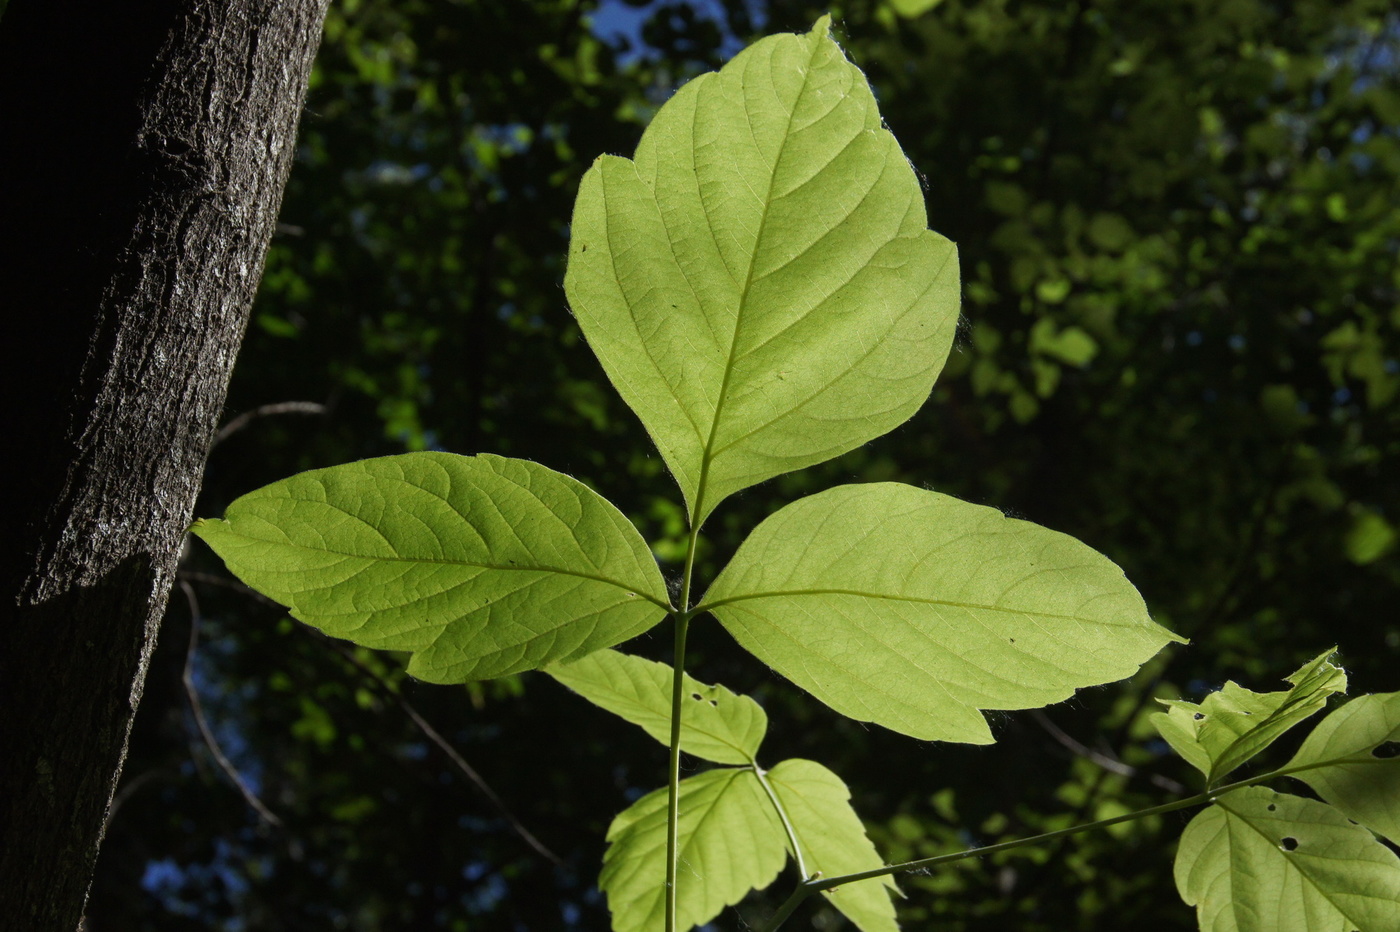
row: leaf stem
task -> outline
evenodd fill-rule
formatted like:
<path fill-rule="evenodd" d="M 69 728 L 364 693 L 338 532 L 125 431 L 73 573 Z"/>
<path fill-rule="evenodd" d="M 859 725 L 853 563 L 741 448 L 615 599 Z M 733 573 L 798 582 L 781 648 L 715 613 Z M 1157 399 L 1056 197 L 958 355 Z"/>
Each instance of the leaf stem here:
<path fill-rule="evenodd" d="M 1010 841 L 882 867 L 862 872 L 817 879 L 804 879 L 762 928 L 762 932 L 775 932 L 810 895 L 850 883 L 900 873 L 923 870 L 965 859 L 984 856 L 1048 841 L 1114 825 L 1214 802 L 1217 798 L 1233 791 L 1335 762 L 1325 762 L 1295 767 L 1287 767 L 1242 780 L 1183 799 L 1122 815 Z"/>
<path fill-rule="evenodd" d="M 670 746 L 668 772 L 668 815 L 667 832 L 665 932 L 677 932 L 677 889 L 679 802 L 679 774 L 682 716 L 684 696 L 684 674 L 686 643 L 689 623 L 694 614 L 690 607 L 690 594 L 699 530 L 698 524 L 692 521 L 682 579 L 681 610 L 675 614 L 675 634 L 671 712 Z"/>
<path fill-rule="evenodd" d="M 676 932 L 676 925 L 679 801 L 679 773 L 681 722 L 684 684 L 683 670 L 689 613 L 681 612 L 675 616 L 675 651 L 672 698 L 670 746 L 668 776 L 668 800 L 666 902 L 665 932 Z"/>
<path fill-rule="evenodd" d="M 783 805 L 766 777 L 766 772 L 754 762 L 752 769 L 759 782 L 775 809 L 787 835 L 788 841 L 793 854 L 800 880 L 804 882 L 810 879 L 810 875 L 807 869 L 801 847 L 799 843 L 794 829 Z"/>

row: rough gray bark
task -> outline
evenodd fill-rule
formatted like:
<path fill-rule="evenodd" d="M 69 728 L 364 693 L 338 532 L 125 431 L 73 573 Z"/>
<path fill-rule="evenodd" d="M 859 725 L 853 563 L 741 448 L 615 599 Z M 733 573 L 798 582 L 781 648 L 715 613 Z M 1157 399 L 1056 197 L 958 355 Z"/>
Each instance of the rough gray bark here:
<path fill-rule="evenodd" d="M 0 488 L 5 532 L 0 559 L 0 900 L 0 925 L 13 930 L 72 930 L 78 925 L 112 794 L 236 352 L 240 344 L 293 154 L 297 123 L 328 0 L 153 0 L 132 4 L 87 0 L 13 0 L 0 21 L 0 244 L 0 302 L 6 317 L 0 353 L 10 484 Z"/>

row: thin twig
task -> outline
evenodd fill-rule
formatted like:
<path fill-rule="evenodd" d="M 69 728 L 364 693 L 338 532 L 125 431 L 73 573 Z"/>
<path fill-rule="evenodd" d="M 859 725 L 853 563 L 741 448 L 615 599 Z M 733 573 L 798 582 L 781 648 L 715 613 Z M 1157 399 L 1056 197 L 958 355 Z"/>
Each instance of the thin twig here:
<path fill-rule="evenodd" d="M 476 786 L 525 843 L 556 866 L 567 869 L 567 863 L 535 837 L 519 820 L 485 780 L 435 728 L 423 718 L 416 708 L 375 671 L 363 663 L 341 642 L 322 636 L 317 636 L 317 640 L 331 647 L 349 664 L 374 683 L 379 690 L 394 701 L 426 738 L 443 751 L 461 773 Z M 194 571 L 180 571 L 180 579 L 224 587 L 281 610 L 282 606 L 253 589 L 237 581 L 222 576 Z M 311 630 L 299 628 L 315 635 Z"/>
<path fill-rule="evenodd" d="M 279 828 L 283 826 L 282 821 L 266 807 L 246 783 L 223 751 L 208 724 L 193 678 L 193 663 L 197 648 L 201 616 L 199 605 L 192 586 L 182 578 L 179 583 L 189 605 L 191 618 L 189 639 L 182 679 L 198 729 L 209 751 L 225 774 L 235 785 L 249 806 L 255 810 L 261 819 L 270 825 Z"/>
<path fill-rule="evenodd" d="M 1056 741 L 1076 755 L 1086 759 L 1107 771 L 1130 778 L 1140 774 L 1139 769 L 1117 758 L 1088 747 L 1061 729 L 1040 709 L 1032 710 L 1032 716 L 1041 727 Z M 1185 792 L 1186 787 L 1170 778 L 1157 774 L 1150 774 L 1146 777 L 1152 784 L 1168 792 L 1179 794 Z"/>
<path fill-rule="evenodd" d="M 266 404 L 240 414 L 229 421 L 216 433 L 210 444 L 211 450 L 230 436 L 245 428 L 249 423 L 258 418 L 287 414 L 320 415 L 326 413 L 327 407 L 321 403 L 300 401 L 289 401 L 277 403 Z"/>
<path fill-rule="evenodd" d="M 379 689 L 399 706 L 418 729 L 449 758 L 456 767 L 467 777 L 498 811 L 511 827 L 532 849 L 558 867 L 567 869 L 568 865 L 557 855 L 534 836 L 515 816 L 485 780 L 430 723 L 425 720 L 415 707 L 378 673 L 358 659 L 348 647 L 337 641 L 325 637 L 324 641 L 349 664 L 374 682 Z"/>
<path fill-rule="evenodd" d="M 104 835 L 110 828 L 118 811 L 141 787 L 155 779 L 168 776 L 165 772 L 157 769 L 146 771 L 124 782 L 117 790 L 108 809 L 104 824 Z"/>

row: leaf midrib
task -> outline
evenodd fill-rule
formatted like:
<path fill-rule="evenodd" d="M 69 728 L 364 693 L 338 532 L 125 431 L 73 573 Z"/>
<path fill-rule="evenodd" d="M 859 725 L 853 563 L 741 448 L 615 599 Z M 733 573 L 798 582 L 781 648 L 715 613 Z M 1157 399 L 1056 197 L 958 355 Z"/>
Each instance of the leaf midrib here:
<path fill-rule="evenodd" d="M 312 547 L 290 541 L 273 541 L 228 531 L 233 535 L 245 540 L 263 544 L 270 544 L 313 553 L 325 553 L 347 558 L 390 563 L 403 563 L 468 567 L 499 571 L 517 571 L 551 573 L 594 581 L 606 584 L 636 595 L 668 612 L 675 611 L 672 607 L 637 587 L 625 584 L 609 577 L 550 566 L 530 566 L 515 564 L 498 564 L 466 560 L 437 559 L 424 557 L 374 556 L 346 552 L 328 547 Z"/>
<path fill-rule="evenodd" d="M 811 79 L 811 65 L 820 46 L 815 42 L 809 46 L 809 52 L 801 88 L 788 115 L 781 142 L 769 173 L 758 230 L 754 238 L 754 247 L 750 254 L 744 283 L 740 291 L 731 340 L 709 434 L 702 452 L 701 469 L 696 489 L 696 496 L 690 520 L 693 529 L 705 515 L 704 506 L 710 467 L 714 457 L 713 449 L 722 417 L 734 368 L 738 339 L 753 282 L 757 257 L 773 202 L 773 186 L 778 167 L 782 161 L 791 132 L 797 105 L 807 90 Z"/>
<path fill-rule="evenodd" d="M 694 609 L 695 614 L 710 612 L 722 606 L 748 600 L 771 598 L 788 598 L 792 597 L 842 595 L 881 600 L 909 602 L 964 609 L 997 612 L 1013 615 L 1111 625 L 1120 624 L 1125 627 L 1135 627 L 1133 622 L 1118 622 L 1058 613 L 1040 612 L 996 606 L 898 594 L 881 593 L 847 589 L 816 589 L 777 590 L 742 594 L 719 599 L 712 602 L 703 602 Z"/>

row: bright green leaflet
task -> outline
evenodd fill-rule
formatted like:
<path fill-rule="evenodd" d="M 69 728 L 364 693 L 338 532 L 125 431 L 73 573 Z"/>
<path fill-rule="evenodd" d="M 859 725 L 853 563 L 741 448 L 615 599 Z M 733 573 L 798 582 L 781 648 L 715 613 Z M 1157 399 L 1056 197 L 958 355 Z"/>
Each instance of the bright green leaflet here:
<path fill-rule="evenodd" d="M 1313 730 L 1286 769 L 1336 761 L 1330 765 L 1293 774 L 1314 789 L 1321 797 L 1348 817 L 1400 844 L 1400 757 L 1394 756 L 1395 743 L 1400 742 L 1400 693 L 1360 696 L 1330 714 Z M 1388 745 L 1392 756 L 1382 758 L 1375 753 L 1382 745 Z"/>
<path fill-rule="evenodd" d="M 300 474 L 243 496 L 229 506 L 224 520 L 200 520 L 191 529 L 216 551 L 238 579 L 287 606 L 292 616 L 331 635 L 373 648 L 413 651 L 407 671 L 421 679 L 442 684 L 496 677 L 579 656 L 635 636 L 659 622 L 668 611 L 667 589 L 648 548 L 633 526 L 613 506 L 578 481 L 531 462 L 486 455 L 467 457 L 443 453 L 421 453 L 375 459 Z"/>
<path fill-rule="evenodd" d="M 786 859 L 783 828 L 752 769 L 720 768 L 688 778 L 680 783 L 680 805 L 677 928 L 685 930 L 710 920 L 726 906 L 738 902 L 749 890 L 765 888 L 775 879 Z M 598 886 L 607 896 L 615 932 L 654 932 L 662 927 L 665 903 L 667 812 L 667 791 L 664 787 L 643 797 L 613 820 Z"/>
<path fill-rule="evenodd" d="M 543 671 L 595 704 L 639 726 L 664 745 L 670 746 L 672 667 L 612 650 L 599 650 L 577 661 L 551 665 Z M 751 765 L 767 729 L 767 718 L 762 708 L 747 696 L 737 695 L 724 687 L 703 684 L 686 675 L 682 713 L 681 748 L 687 753 L 721 764 Z"/>
<path fill-rule="evenodd" d="M 642 420 L 683 491 L 695 527 L 731 493 L 774 476 L 827 460 L 891 430 L 921 407 L 949 351 L 958 315 L 959 284 L 955 246 L 927 228 L 922 189 L 894 137 L 885 129 L 865 78 L 829 37 L 825 16 L 807 35 L 778 35 L 757 42 L 721 69 L 689 82 L 657 112 L 632 159 L 601 156 L 582 180 L 572 220 L 566 288 L 572 310 L 614 385 Z"/>
<path fill-rule="evenodd" d="M 1174 868 L 1178 889 L 1186 903 L 1197 907 L 1201 932 L 1390 932 L 1400 927 L 1400 860 L 1366 830 L 1325 804 L 1252 786 L 1226 795 L 1191 820 L 1182 836 Z"/>
<path fill-rule="evenodd" d="M 850 804 L 850 792 L 842 780 L 823 765 L 807 760 L 789 759 L 772 768 L 767 777 L 787 813 L 802 850 L 807 870 L 831 877 L 879 868 L 884 863 L 865 833 L 864 827 Z M 853 882 L 822 894 L 863 932 L 895 932 L 898 928 L 889 891 L 897 890 L 891 877 Z"/>
<path fill-rule="evenodd" d="M 980 709 L 1023 709 L 1067 699 L 1076 688 L 1124 679 L 1175 636 L 1152 622 L 1138 593 L 1109 560 L 1072 538 L 944 495 L 891 482 L 833 488 L 785 507 L 758 526 L 707 593 L 699 610 L 710 610 L 746 649 L 842 714 L 919 738 L 985 744 L 993 740 Z"/>
<path fill-rule="evenodd" d="M 1330 649 L 1286 678 L 1294 686 L 1289 690 L 1270 693 L 1256 693 L 1229 681 L 1221 690 L 1208 695 L 1200 705 L 1182 700 L 1162 700 L 1169 711 L 1151 716 L 1153 725 L 1181 756 L 1207 776 L 1208 787 L 1256 755 L 1289 729 L 1322 709 L 1331 695 L 1345 692 L 1347 683 L 1344 671 L 1327 661 L 1336 649 Z"/>

